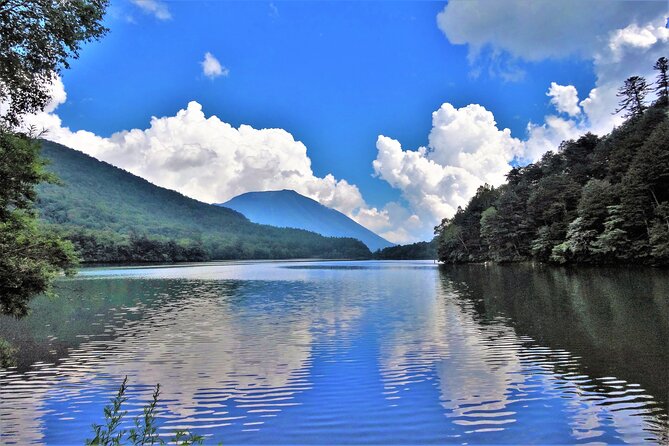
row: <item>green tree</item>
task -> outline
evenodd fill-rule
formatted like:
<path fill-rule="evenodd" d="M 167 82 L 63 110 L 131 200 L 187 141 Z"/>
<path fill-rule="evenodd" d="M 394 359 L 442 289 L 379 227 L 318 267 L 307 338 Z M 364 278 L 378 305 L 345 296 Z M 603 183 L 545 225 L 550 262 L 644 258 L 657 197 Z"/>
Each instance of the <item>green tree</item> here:
<path fill-rule="evenodd" d="M 598 254 L 602 260 L 610 262 L 617 261 L 624 261 L 634 257 L 636 255 L 632 250 L 632 243 L 625 228 L 625 221 L 621 214 L 621 205 L 612 205 L 607 208 L 608 215 L 604 223 L 604 230 L 590 246 L 592 252 Z"/>
<path fill-rule="evenodd" d="M 649 240 L 651 245 L 651 254 L 655 262 L 661 263 L 665 263 L 669 262 L 669 230 L 663 222 L 657 220 L 652 223 Z"/>
<path fill-rule="evenodd" d="M 28 301 L 35 294 L 48 291 L 52 280 L 59 273 L 72 273 L 76 262 L 71 243 L 64 241 L 53 233 L 38 227 L 34 203 L 36 198 L 35 187 L 38 183 L 55 179 L 44 172 L 44 162 L 40 157 L 40 144 L 32 136 L 15 130 L 24 114 L 43 110 L 49 100 L 49 88 L 59 71 L 69 66 L 68 60 L 78 57 L 81 44 L 101 36 L 107 31 L 101 24 L 107 0 L 0 0 L 0 102 L 4 105 L 0 120 L 0 313 L 22 316 L 28 312 Z"/>
<path fill-rule="evenodd" d="M 634 177 L 640 188 L 646 191 L 647 197 L 654 209 L 669 201 L 669 119 L 666 119 L 657 126 L 638 151 L 632 163 L 628 172 L 628 177 Z M 666 216 L 660 215 L 656 216 L 664 220 L 669 230 L 669 220 Z"/>
<path fill-rule="evenodd" d="M 488 246 L 488 254 L 498 251 L 499 241 L 497 229 L 498 221 L 498 210 L 493 206 L 491 206 L 482 212 L 480 222 L 480 230 L 481 236 Z"/>
<path fill-rule="evenodd" d="M 536 222 L 543 225 L 561 221 L 568 221 L 572 218 L 578 202 L 581 191 L 580 186 L 568 175 L 561 174 L 559 175 L 553 175 L 542 178 L 532 190 L 529 196 L 527 206 L 528 215 Z"/>
<path fill-rule="evenodd" d="M 493 260 L 502 262 L 522 260 L 529 255 L 530 233 L 530 223 L 527 219 L 525 202 L 519 194 L 512 190 L 508 190 L 503 192 L 494 208 L 488 210 L 482 223 L 482 230 L 488 243 L 490 256 Z"/>
<path fill-rule="evenodd" d="M 39 155 L 39 143 L 24 135 L 0 132 L 0 313 L 21 316 L 27 314 L 29 299 L 35 294 L 47 291 L 53 277 L 61 272 L 72 273 L 77 260 L 70 242 L 61 239 L 51 232 L 42 230 L 38 227 L 33 204 L 36 197 L 34 185 L 43 181 L 51 181 L 55 179 L 44 171 L 44 162 Z"/>
<path fill-rule="evenodd" d="M 549 261 L 554 248 L 563 241 L 566 231 L 566 227 L 560 222 L 542 226 L 538 228 L 536 235 L 530 246 L 530 251 L 533 257 L 542 262 Z"/>
<path fill-rule="evenodd" d="M 99 38 L 108 31 L 101 23 L 108 0 L 0 0 L 0 102 L 7 104 L 7 110 L 0 118 L 6 125 L 15 126 L 19 124 L 23 114 L 42 110 L 50 100 L 49 88 L 60 70 L 69 68 L 69 61 L 77 58 L 82 44 L 88 41 Z"/>
<path fill-rule="evenodd" d="M 438 235 L 438 242 L 437 251 L 440 260 L 452 263 L 466 262 L 470 261 L 469 254 L 469 249 L 463 238 L 463 232 L 462 228 L 453 222 L 452 219 L 444 219 L 439 227 L 437 227 Z"/>
<path fill-rule="evenodd" d="M 613 186 L 606 180 L 591 179 L 583 188 L 577 209 L 578 215 L 583 221 L 587 228 L 596 230 L 597 232 L 601 232 L 604 222 L 608 215 L 608 207 L 615 201 L 616 195 Z"/>
<path fill-rule="evenodd" d="M 592 164 L 590 161 L 592 155 L 596 147 L 599 142 L 599 138 L 595 135 L 591 133 L 587 133 L 579 138 L 575 141 L 572 140 L 563 142 L 560 147 L 561 154 L 565 160 L 566 171 L 569 175 L 571 180 L 583 185 L 592 177 Z"/>
<path fill-rule="evenodd" d="M 459 207 L 453 218 L 443 220 L 440 226 L 434 229 L 437 236 L 437 245 L 439 256 L 442 260 L 450 262 L 481 261 L 486 259 L 488 255 L 488 247 L 486 242 L 481 236 L 480 220 L 482 213 L 496 201 L 499 195 L 499 191 L 493 187 L 486 184 L 479 187 L 465 209 Z"/>
<path fill-rule="evenodd" d="M 620 111 L 626 110 L 628 119 L 609 134 L 601 137 L 588 133 L 575 140 L 564 141 L 557 152 L 546 152 L 539 161 L 523 167 L 513 167 L 507 176 L 507 183 L 496 189 L 496 199 L 481 212 L 481 203 L 471 203 L 436 230 L 440 245 L 439 257 L 445 261 L 515 261 L 530 258 L 561 263 L 622 263 L 631 262 L 661 264 L 669 263 L 669 133 L 669 114 L 661 100 L 646 107 L 645 96 L 649 89 L 644 78 L 633 77 L 628 79 L 619 94 L 622 98 Z M 477 245 L 469 222 L 479 218 L 479 256 L 471 255 Z M 667 68 L 665 59 L 660 59 L 655 68 L 660 71 L 659 84 L 665 86 Z"/>

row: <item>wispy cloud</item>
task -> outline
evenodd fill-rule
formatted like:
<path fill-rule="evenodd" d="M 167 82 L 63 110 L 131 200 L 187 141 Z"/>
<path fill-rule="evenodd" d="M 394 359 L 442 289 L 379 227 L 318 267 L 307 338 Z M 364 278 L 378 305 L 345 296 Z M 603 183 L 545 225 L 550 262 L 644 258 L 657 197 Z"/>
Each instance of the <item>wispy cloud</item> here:
<path fill-rule="evenodd" d="M 279 11 L 277 7 L 274 2 L 270 2 L 269 5 L 269 13 L 270 17 L 274 18 L 278 18 L 279 16 Z"/>
<path fill-rule="evenodd" d="M 150 14 L 160 20 L 168 20 L 172 18 L 172 16 L 166 4 L 159 0 L 131 0 L 133 4 L 137 5 L 140 8 L 146 13 Z"/>

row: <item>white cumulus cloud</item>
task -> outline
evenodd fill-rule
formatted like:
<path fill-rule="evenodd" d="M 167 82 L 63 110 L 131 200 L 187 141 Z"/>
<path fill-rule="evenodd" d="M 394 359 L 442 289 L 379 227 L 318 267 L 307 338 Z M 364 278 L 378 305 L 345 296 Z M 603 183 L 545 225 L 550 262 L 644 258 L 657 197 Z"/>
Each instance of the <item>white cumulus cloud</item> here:
<path fill-rule="evenodd" d="M 214 55 L 209 52 L 206 52 L 203 61 L 199 63 L 202 64 L 203 74 L 211 79 L 222 76 L 227 76 L 229 73 L 229 69 L 221 65 L 219 61 Z"/>
<path fill-rule="evenodd" d="M 58 115 L 51 113 L 41 113 L 29 119 L 28 123 L 47 130 L 47 139 L 61 143 L 136 174 L 158 185 L 177 190 L 191 197 L 207 202 L 223 202 L 239 194 L 250 191 L 282 189 L 293 189 L 320 202 L 349 214 L 365 203 L 357 187 L 330 175 L 321 178 L 314 176 L 306 147 L 284 129 L 258 129 L 245 125 L 236 128 L 214 116 L 206 117 L 200 104 L 193 101 L 173 116 L 152 118 L 148 128 L 122 131 L 105 138 L 86 131 L 74 132 L 63 126 Z"/>
<path fill-rule="evenodd" d="M 659 17 L 643 26 L 634 24 L 610 32 L 598 51 L 593 54 L 594 71 L 597 77 L 595 86 L 586 97 L 575 105 L 579 99 L 576 89 L 572 86 L 562 86 L 552 82 L 547 94 L 558 111 L 566 113 L 571 116 L 565 118 L 553 115 L 546 116 L 542 124 L 529 123 L 525 158 L 531 161 L 537 158 L 547 150 L 554 150 L 563 139 L 575 138 L 588 131 L 600 135 L 606 134 L 624 121 L 620 114 L 614 114 L 619 100 L 616 94 L 626 78 L 635 75 L 645 76 L 651 84 L 654 80 L 656 74 L 652 67 L 659 57 L 666 56 L 669 50 L 669 30 L 665 25 L 666 18 Z M 573 113 L 580 109 L 581 113 Z"/>
<path fill-rule="evenodd" d="M 408 214 L 404 215 L 395 208 L 395 219 L 390 223 L 394 228 L 411 229 L 412 238 L 429 239 L 434 226 L 443 218 L 453 216 L 458 206 L 464 206 L 479 186 L 485 183 L 496 185 L 502 184 L 514 158 L 523 154 L 524 147 L 521 141 L 512 137 L 509 129 L 499 129 L 492 113 L 480 105 L 473 104 L 457 109 L 446 102 L 432 116 L 432 129 L 429 136 L 429 145 L 415 150 L 405 150 L 397 140 L 381 135 L 377 141 L 377 156 L 373 163 L 375 173 L 394 187 L 400 190 L 409 207 Z"/>
<path fill-rule="evenodd" d="M 571 116 L 577 116 L 581 111 L 579 105 L 579 101 L 577 89 L 574 86 L 570 85 L 565 86 L 552 82 L 550 87 L 546 95 L 550 97 L 550 102 L 554 105 L 558 112 L 565 113 Z"/>
<path fill-rule="evenodd" d="M 669 30 L 666 26 L 667 18 L 662 15 L 642 26 L 633 24 L 611 32 L 606 42 L 594 55 L 594 67 L 597 78 L 595 87 L 580 104 L 587 116 L 589 129 L 595 133 L 601 134 L 609 131 L 614 126 L 618 125 L 623 121 L 621 116 L 612 114 L 616 108 L 618 99 L 615 94 L 626 78 L 635 75 L 644 76 L 650 82 L 654 82 L 656 74 L 652 68 L 657 59 L 662 56 L 669 56 Z"/>
<path fill-rule="evenodd" d="M 150 14 L 160 20 L 168 20 L 172 18 L 171 14 L 167 5 L 163 2 L 159 0 L 131 0 L 133 4 L 137 5 L 141 9 L 146 13 Z"/>

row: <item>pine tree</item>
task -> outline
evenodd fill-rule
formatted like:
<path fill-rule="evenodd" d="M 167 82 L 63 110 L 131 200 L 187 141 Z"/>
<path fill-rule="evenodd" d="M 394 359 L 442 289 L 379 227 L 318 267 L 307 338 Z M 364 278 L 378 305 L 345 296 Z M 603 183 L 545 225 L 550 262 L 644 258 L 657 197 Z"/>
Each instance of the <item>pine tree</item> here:
<path fill-rule="evenodd" d="M 657 78 L 655 90 L 657 93 L 658 98 L 657 103 L 666 105 L 669 101 L 669 77 L 668 73 L 669 69 L 669 60 L 665 57 L 660 57 L 655 64 L 653 68 L 659 72 Z"/>
<path fill-rule="evenodd" d="M 618 91 L 617 96 L 622 98 L 619 103 L 619 107 L 616 111 L 615 114 L 625 111 L 624 117 L 629 118 L 641 116 L 646 109 L 645 98 L 650 88 L 647 83 L 646 79 L 640 76 L 633 76 L 625 80 L 624 84 Z"/>

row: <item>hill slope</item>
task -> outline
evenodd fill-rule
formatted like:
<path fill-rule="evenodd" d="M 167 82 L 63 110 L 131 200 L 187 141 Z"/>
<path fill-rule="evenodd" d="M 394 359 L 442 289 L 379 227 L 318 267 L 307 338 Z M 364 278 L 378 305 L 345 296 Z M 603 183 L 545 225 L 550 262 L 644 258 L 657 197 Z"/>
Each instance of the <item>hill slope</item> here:
<path fill-rule="evenodd" d="M 342 213 L 323 205 L 292 190 L 282 190 L 278 191 L 251 192 L 240 195 L 220 205 L 239 211 L 253 222 L 280 227 L 298 228 L 316 232 L 325 236 L 350 237 L 360 240 L 372 251 L 389 247 L 394 245 L 351 219 Z"/>
<path fill-rule="evenodd" d="M 325 258 L 357 258 L 371 255 L 366 247 L 357 240 L 328 238 L 302 230 L 277 228 L 253 223 L 234 210 L 197 201 L 170 190 L 156 186 L 141 178 L 79 152 L 53 142 L 43 141 L 42 155 L 51 162 L 47 168 L 60 178 L 62 185 L 41 185 L 38 189 L 38 210 L 43 221 L 73 240 L 87 261 L 147 261 L 198 260 L 203 257 L 215 259 L 286 258 L 320 257 Z M 177 247 L 185 248 L 185 258 L 177 258 L 164 252 Z"/>
<path fill-rule="evenodd" d="M 420 242 L 404 245 L 399 245 L 383 249 L 373 254 L 373 259 L 386 260 L 433 260 L 437 259 L 437 242 L 435 238 L 434 240 Z"/>

